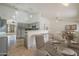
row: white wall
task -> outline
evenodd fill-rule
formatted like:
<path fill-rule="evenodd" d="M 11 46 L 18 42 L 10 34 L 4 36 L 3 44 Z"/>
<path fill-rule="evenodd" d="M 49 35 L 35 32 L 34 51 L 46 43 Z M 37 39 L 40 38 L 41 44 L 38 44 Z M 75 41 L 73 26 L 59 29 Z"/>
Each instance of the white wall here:
<path fill-rule="evenodd" d="M 60 21 L 56 22 L 55 20 L 50 20 L 49 33 L 59 32 L 64 30 L 65 29 L 65 25 L 74 24 L 78 24 L 76 22 L 64 21 Z"/>
<path fill-rule="evenodd" d="M 41 30 L 45 30 L 47 26 L 48 28 L 49 26 L 49 20 L 41 16 L 40 16 L 39 20 L 40 24 L 40 28 Z"/>
<path fill-rule="evenodd" d="M 30 12 L 28 17 L 29 19 L 27 22 L 29 23 L 38 22 L 39 18 L 39 14 L 38 13 L 34 14 L 30 14 Z M 32 15 L 32 17 L 29 16 Z"/>
<path fill-rule="evenodd" d="M 0 15 L 1 17 L 6 19 L 11 18 L 12 18 L 12 17 L 14 14 L 15 10 L 5 6 L 0 5 Z"/>
<path fill-rule="evenodd" d="M 0 5 L 0 16 L 5 19 L 14 19 L 15 16 L 16 18 L 16 20 L 17 22 L 26 23 L 28 19 L 28 13 L 27 12 L 19 11 L 18 11 L 16 15 L 16 10 L 13 8 L 6 6 Z"/>

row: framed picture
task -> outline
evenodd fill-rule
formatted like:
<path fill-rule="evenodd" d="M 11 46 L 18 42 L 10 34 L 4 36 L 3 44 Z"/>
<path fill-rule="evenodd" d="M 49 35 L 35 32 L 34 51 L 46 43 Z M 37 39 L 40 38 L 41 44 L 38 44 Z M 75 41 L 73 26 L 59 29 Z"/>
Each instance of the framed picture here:
<path fill-rule="evenodd" d="M 70 30 L 70 28 L 71 30 L 70 25 L 66 25 L 65 28 L 65 30 Z"/>
<path fill-rule="evenodd" d="M 76 30 L 77 29 L 77 25 L 75 24 L 74 25 L 73 24 L 71 28 L 73 29 L 71 30 Z"/>
<path fill-rule="evenodd" d="M 77 25 L 75 24 L 71 25 L 67 25 L 65 26 L 65 30 L 76 30 L 77 29 Z"/>

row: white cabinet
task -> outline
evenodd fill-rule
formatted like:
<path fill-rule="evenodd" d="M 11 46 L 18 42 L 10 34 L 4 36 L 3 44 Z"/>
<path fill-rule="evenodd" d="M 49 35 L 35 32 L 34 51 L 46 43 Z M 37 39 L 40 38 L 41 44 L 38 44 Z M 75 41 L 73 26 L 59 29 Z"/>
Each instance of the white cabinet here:
<path fill-rule="evenodd" d="M 16 35 L 8 35 L 8 47 L 13 47 L 16 43 Z"/>
<path fill-rule="evenodd" d="M 49 38 L 47 37 L 49 37 L 47 32 L 46 34 L 45 32 L 44 37 L 44 41 L 45 43 L 48 42 Z"/>

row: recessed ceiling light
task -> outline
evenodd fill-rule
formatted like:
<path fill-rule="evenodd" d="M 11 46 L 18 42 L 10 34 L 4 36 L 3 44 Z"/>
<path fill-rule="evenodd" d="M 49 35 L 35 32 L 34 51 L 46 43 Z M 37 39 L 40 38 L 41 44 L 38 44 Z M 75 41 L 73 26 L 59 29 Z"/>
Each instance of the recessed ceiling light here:
<path fill-rule="evenodd" d="M 32 16 L 34 15 L 30 15 L 30 18 L 34 17 Z"/>
<path fill-rule="evenodd" d="M 68 5 L 69 7 L 69 3 L 62 3 L 63 5 L 67 7 Z"/>
<path fill-rule="evenodd" d="M 12 19 L 14 19 L 15 21 L 16 16 L 14 15 L 13 14 Z"/>
<path fill-rule="evenodd" d="M 15 11 L 16 14 L 18 14 L 18 11 Z"/>

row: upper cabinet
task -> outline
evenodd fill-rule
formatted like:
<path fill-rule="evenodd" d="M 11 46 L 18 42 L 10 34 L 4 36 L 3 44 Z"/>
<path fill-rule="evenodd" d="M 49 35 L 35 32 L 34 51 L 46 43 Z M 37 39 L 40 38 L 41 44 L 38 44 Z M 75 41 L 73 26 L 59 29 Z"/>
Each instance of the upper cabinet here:
<path fill-rule="evenodd" d="M 4 19 L 0 18 L 0 32 L 6 32 L 6 20 Z"/>

